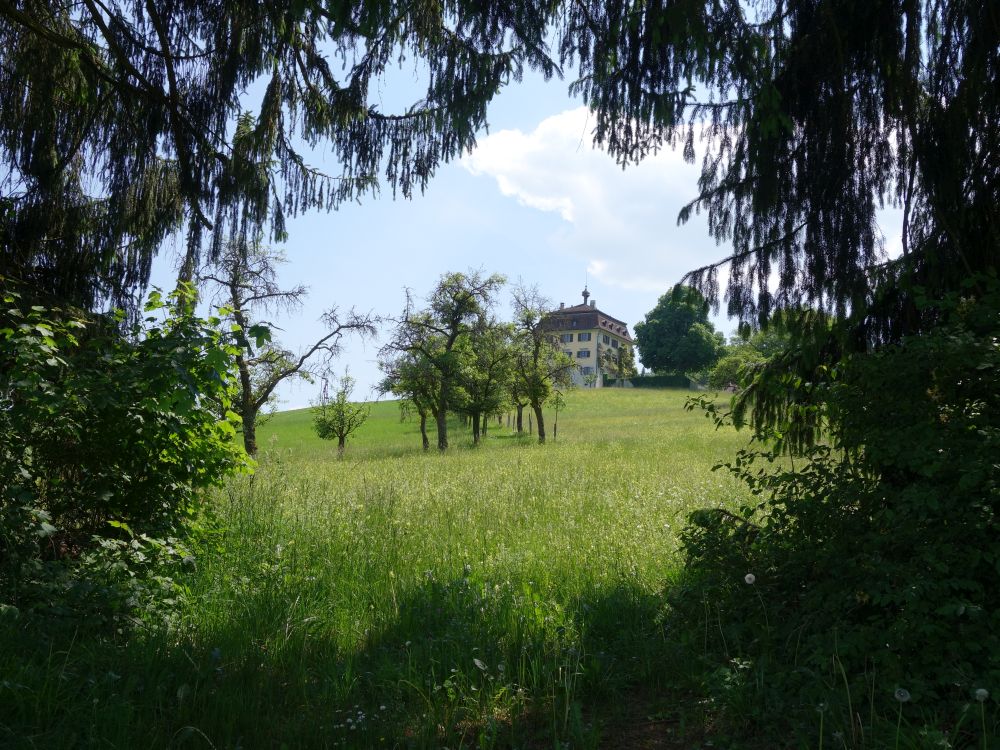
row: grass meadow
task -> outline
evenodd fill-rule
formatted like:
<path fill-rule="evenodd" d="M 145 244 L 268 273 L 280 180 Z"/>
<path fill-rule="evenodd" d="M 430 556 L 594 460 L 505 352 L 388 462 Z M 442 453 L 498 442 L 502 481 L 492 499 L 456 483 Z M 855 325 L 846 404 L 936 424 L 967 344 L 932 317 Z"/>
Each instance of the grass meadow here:
<path fill-rule="evenodd" d="M 492 422 L 481 446 L 473 449 L 470 432 L 455 421 L 448 454 L 423 453 L 415 420 L 401 422 L 397 403 L 379 403 L 340 461 L 334 444 L 314 437 L 308 409 L 278 414 L 258 433 L 262 452 L 256 474 L 234 479 L 209 501 L 216 520 L 176 579 L 183 588 L 167 615 L 97 633 L 70 617 L 59 627 L 5 621 L 0 628 L 0 746 L 24 748 L 113 747 L 241 748 L 354 747 L 481 748 L 698 747 L 705 733 L 703 709 L 682 698 L 689 666 L 659 622 L 664 592 L 678 568 L 678 534 L 688 512 L 698 507 L 739 505 L 743 489 L 713 465 L 732 456 L 746 435 L 716 430 L 699 412 L 686 412 L 684 391 L 602 389 L 570 392 L 554 439 L 544 446 Z"/>

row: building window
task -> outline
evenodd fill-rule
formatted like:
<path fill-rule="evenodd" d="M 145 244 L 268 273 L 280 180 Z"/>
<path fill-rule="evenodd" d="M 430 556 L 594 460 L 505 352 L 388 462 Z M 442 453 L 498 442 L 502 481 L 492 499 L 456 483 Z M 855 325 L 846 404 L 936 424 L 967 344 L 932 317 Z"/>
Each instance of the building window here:
<path fill-rule="evenodd" d="M 568 356 L 566 357 L 571 357 L 573 356 L 573 352 L 570 350 L 563 350 L 564 355 Z"/>
<path fill-rule="evenodd" d="M 578 341 L 591 341 L 591 332 L 583 332 L 578 334 Z"/>
<path fill-rule="evenodd" d="M 571 343 L 573 340 L 573 333 L 565 333 L 560 335 L 560 343 Z"/>
<path fill-rule="evenodd" d="M 593 373 L 593 367 L 589 366 L 584 366 L 580 368 L 583 375 L 589 375 Z"/>
<path fill-rule="evenodd" d="M 592 352 L 588 349 L 582 349 L 578 350 L 576 354 L 577 358 L 590 358 Z"/>
<path fill-rule="evenodd" d="M 619 348 L 619 341 L 616 339 L 612 339 L 611 344 L 612 348 Z"/>
<path fill-rule="evenodd" d="M 602 342 L 606 345 L 610 344 L 610 338 L 609 336 L 605 334 L 606 335 L 602 335 Z"/>

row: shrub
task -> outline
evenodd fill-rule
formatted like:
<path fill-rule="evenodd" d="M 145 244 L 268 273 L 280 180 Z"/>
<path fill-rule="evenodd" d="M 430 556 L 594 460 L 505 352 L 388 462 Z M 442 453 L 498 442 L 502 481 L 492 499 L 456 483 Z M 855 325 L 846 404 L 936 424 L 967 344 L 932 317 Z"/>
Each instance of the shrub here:
<path fill-rule="evenodd" d="M 847 359 L 823 381 L 807 384 L 822 418 L 831 426 L 827 441 L 807 448 L 801 462 L 781 459 L 776 449 L 744 449 L 727 468 L 744 481 L 761 501 L 734 513 L 713 509 L 693 513 L 683 538 L 686 562 L 685 580 L 673 593 L 670 616 L 678 628 L 699 621 L 698 638 L 708 640 L 709 673 L 729 675 L 709 688 L 723 701 L 754 706 L 744 716 L 786 716 L 804 732 L 816 732 L 815 706 L 839 704 L 844 710 L 827 720 L 826 731 L 859 732 L 859 702 L 872 707 L 865 720 L 884 716 L 891 733 L 902 705 L 893 698 L 896 688 L 905 687 L 914 717 L 959 731 L 974 693 L 1000 685 L 1000 537 L 996 529 L 1000 504 L 1000 382 L 1000 294 L 996 286 L 977 299 L 952 299 L 934 308 L 940 324 L 881 352 Z M 758 377 L 783 377 L 765 369 Z M 755 435 L 773 441 L 781 434 Z"/>
<path fill-rule="evenodd" d="M 630 379 L 634 387 L 647 388 L 689 388 L 689 382 L 686 375 L 647 375 Z"/>
<path fill-rule="evenodd" d="M 232 355 L 214 321 L 201 320 L 193 314 L 193 290 L 183 289 L 166 302 L 157 293 L 151 296 L 143 323 L 125 327 L 120 315 L 92 316 L 24 303 L 16 287 L 7 284 L 0 313 L 0 397 L 0 516 L 3 530 L 0 539 L 0 590 L 10 606 L 31 598 L 32 584 L 63 575 L 58 562 L 86 561 L 92 570 L 101 567 L 92 554 L 102 549 L 122 563 L 140 549 L 177 549 L 161 539 L 194 512 L 196 493 L 247 462 L 234 439 L 237 418 L 218 419 L 218 404 L 229 404 Z M 128 541 L 127 549 L 104 540 Z"/>
<path fill-rule="evenodd" d="M 764 361 L 765 357 L 754 349 L 747 347 L 738 347 L 732 349 L 713 366 L 709 373 L 708 382 L 710 387 L 717 389 L 723 389 L 732 385 L 739 386 L 748 372 L 748 366 Z"/>

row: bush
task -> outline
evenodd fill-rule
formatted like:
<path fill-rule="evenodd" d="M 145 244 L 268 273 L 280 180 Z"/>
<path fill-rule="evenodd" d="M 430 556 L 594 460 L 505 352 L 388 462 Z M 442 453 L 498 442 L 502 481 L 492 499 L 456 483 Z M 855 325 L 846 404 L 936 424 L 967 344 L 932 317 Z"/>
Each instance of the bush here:
<path fill-rule="evenodd" d="M 23 604 L 41 591 L 66 590 L 65 584 L 49 585 L 65 575 L 64 563 L 93 571 L 102 567 L 101 555 L 128 569 L 127 560 L 142 562 L 159 557 L 162 550 L 177 551 L 177 545 L 161 539 L 171 534 L 181 519 L 194 513 L 197 490 L 215 483 L 247 461 L 234 439 L 238 419 L 230 412 L 225 420 L 218 419 L 218 404 L 229 405 L 232 356 L 214 322 L 201 320 L 193 314 L 193 291 L 177 292 L 168 305 L 157 293 L 151 296 L 142 325 L 123 326 L 121 316 L 93 316 L 25 304 L 16 287 L 6 286 L 0 313 L 0 393 L 4 402 L 0 411 L 0 515 L 0 591 L 7 605 Z"/>
<path fill-rule="evenodd" d="M 647 388 L 689 388 L 689 381 L 686 375 L 678 374 L 676 375 L 649 375 L 632 378 L 631 381 L 634 387 Z"/>
<path fill-rule="evenodd" d="M 765 357 L 754 349 L 747 347 L 739 347 L 732 349 L 715 364 L 710 371 L 708 379 L 709 386 L 716 389 L 723 389 L 732 385 L 739 386 L 748 372 L 749 366 L 765 361 Z"/>
<path fill-rule="evenodd" d="M 910 723 L 950 727 L 954 744 L 987 742 L 979 723 L 969 719 L 970 704 L 977 691 L 997 692 L 1000 681 L 1000 540 L 996 530 L 1000 499 L 1000 395 L 1000 296 L 995 285 L 990 295 L 938 304 L 939 326 L 878 353 L 847 359 L 825 382 L 807 384 L 831 429 L 828 443 L 808 447 L 803 463 L 783 461 L 775 450 L 744 450 L 728 468 L 748 485 L 760 502 L 734 513 L 713 509 L 693 513 L 683 538 L 686 560 L 685 581 L 673 592 L 670 619 L 681 630 L 696 621 L 699 647 L 707 638 L 708 674 L 724 675 L 708 689 L 729 706 L 743 705 L 745 717 L 781 717 L 802 733 L 816 735 L 816 706 L 831 706 L 824 730 L 854 737 L 861 729 L 859 703 L 871 707 L 864 717 L 891 735 L 904 709 Z M 904 708 L 897 695 L 916 705 Z"/>

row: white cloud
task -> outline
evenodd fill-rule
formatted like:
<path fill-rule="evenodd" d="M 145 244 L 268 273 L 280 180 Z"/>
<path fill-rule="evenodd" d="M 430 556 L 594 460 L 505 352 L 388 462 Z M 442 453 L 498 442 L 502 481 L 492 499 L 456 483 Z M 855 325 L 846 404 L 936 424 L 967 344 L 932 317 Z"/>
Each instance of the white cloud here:
<path fill-rule="evenodd" d="M 543 241 L 553 250 L 586 267 L 589 275 L 605 285 L 628 291 L 661 293 L 680 280 L 684 273 L 727 254 L 708 235 L 704 220 L 699 217 L 679 228 L 675 220 L 681 207 L 695 196 L 699 166 L 685 163 L 679 151 L 665 150 L 624 171 L 611 157 L 591 145 L 592 120 L 584 106 L 544 119 L 533 131 L 503 130 L 482 138 L 477 148 L 463 159 L 463 166 L 473 175 L 494 177 L 502 194 L 515 199 L 523 206 L 558 214 L 565 224 Z"/>

